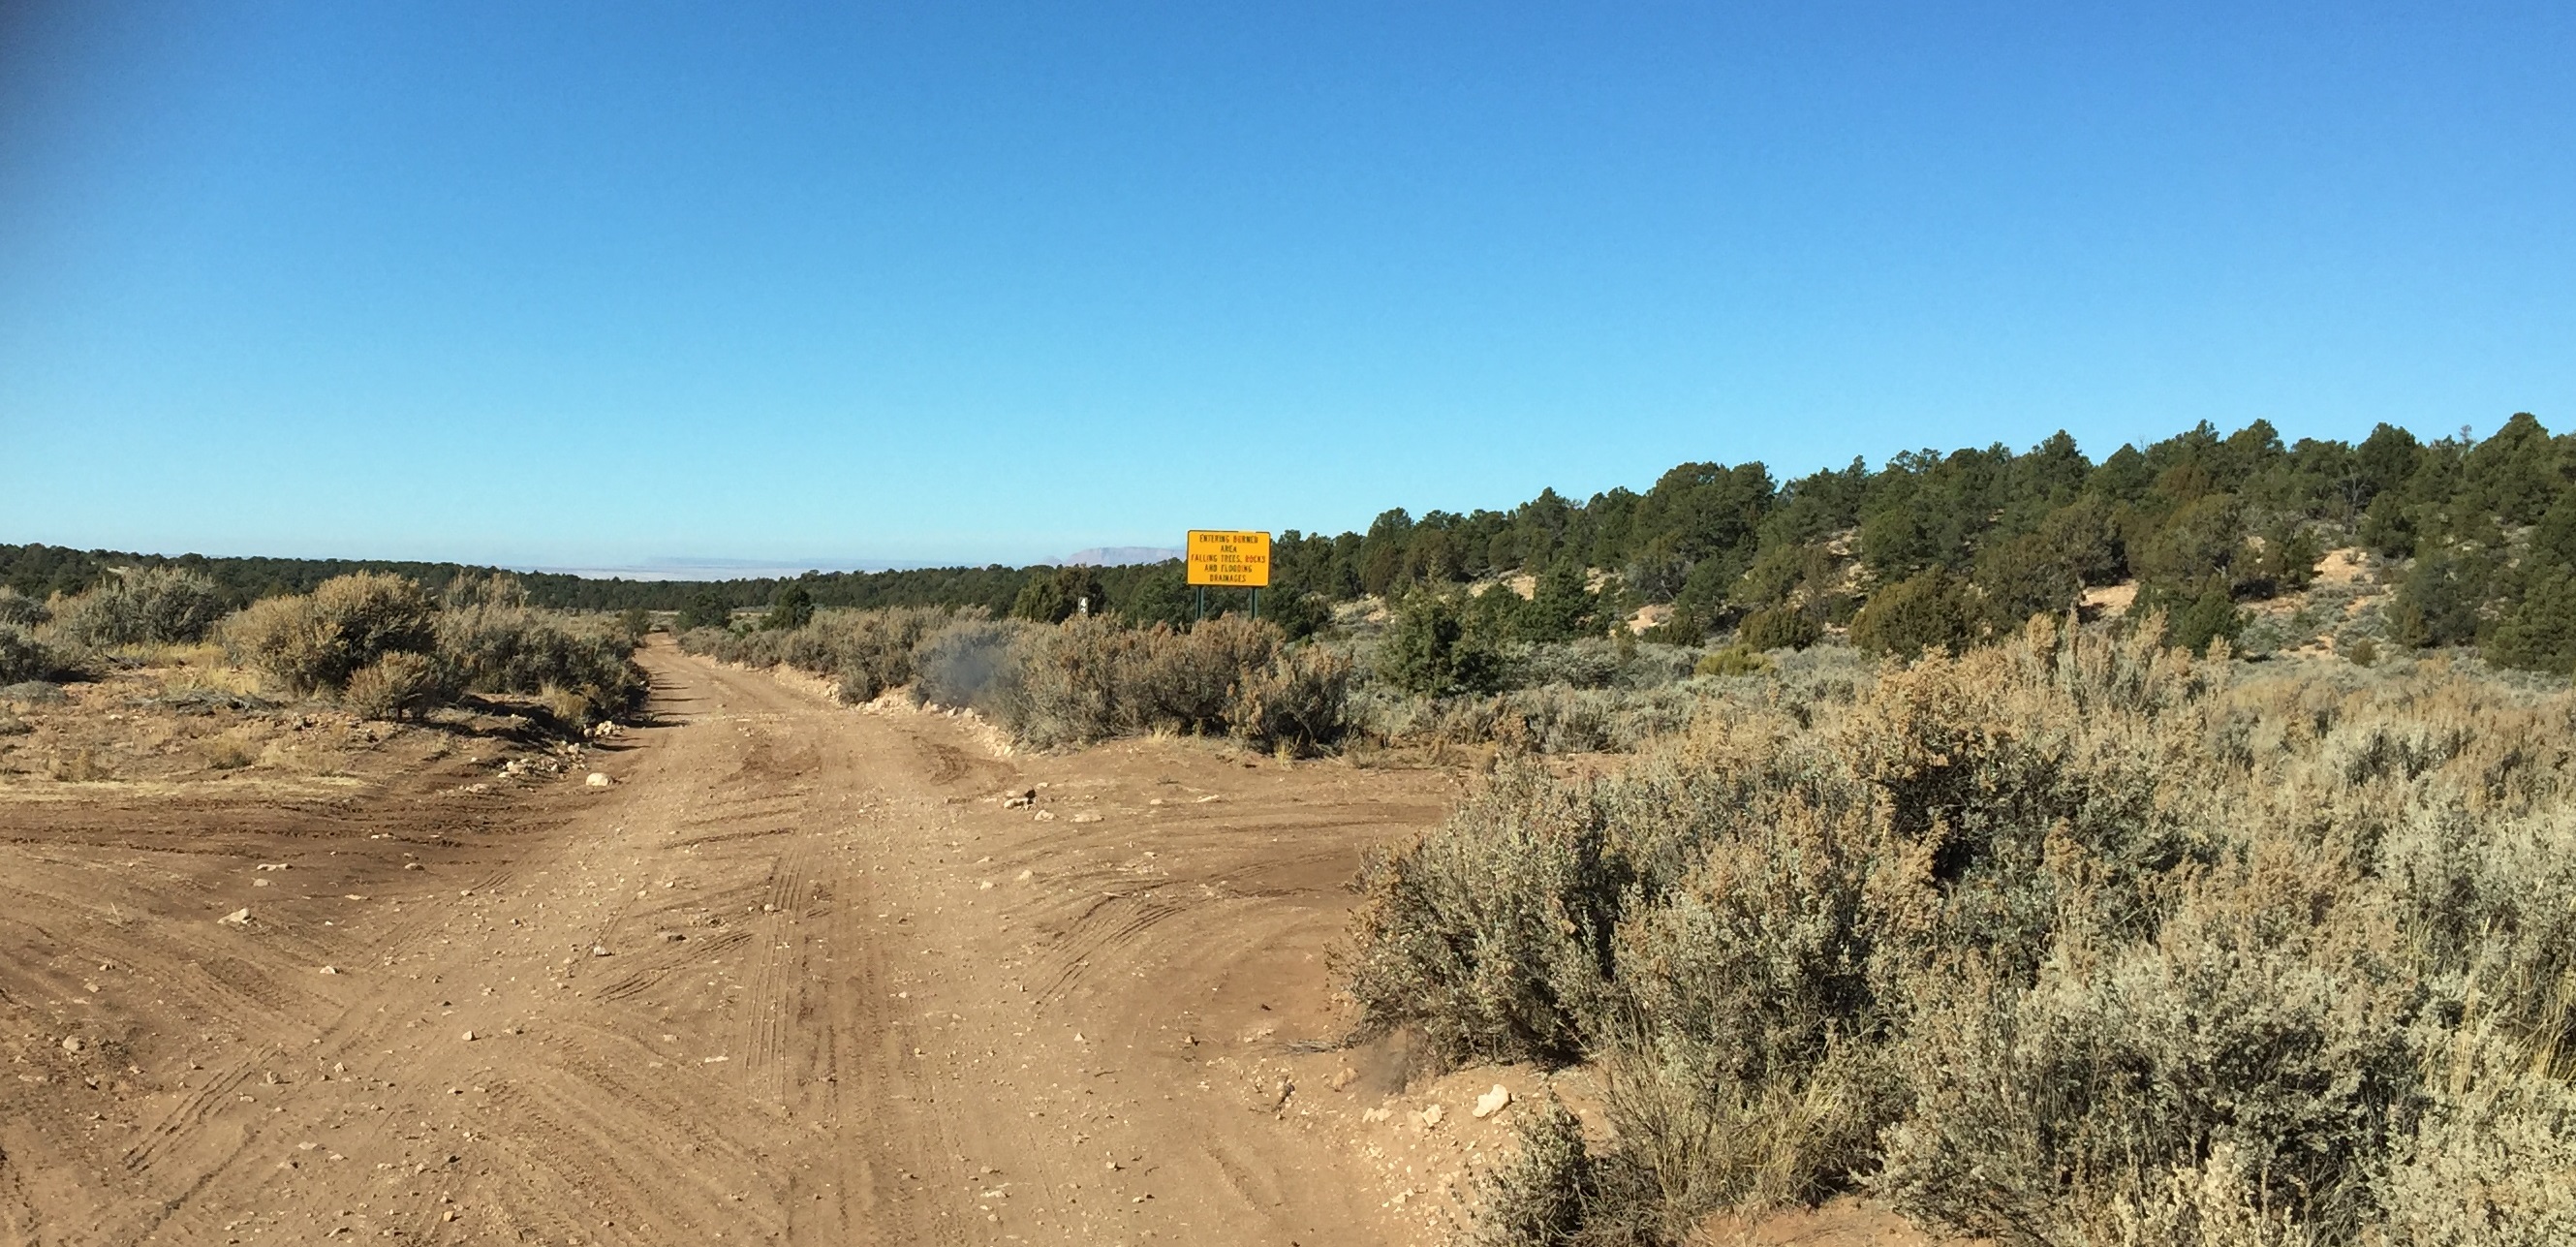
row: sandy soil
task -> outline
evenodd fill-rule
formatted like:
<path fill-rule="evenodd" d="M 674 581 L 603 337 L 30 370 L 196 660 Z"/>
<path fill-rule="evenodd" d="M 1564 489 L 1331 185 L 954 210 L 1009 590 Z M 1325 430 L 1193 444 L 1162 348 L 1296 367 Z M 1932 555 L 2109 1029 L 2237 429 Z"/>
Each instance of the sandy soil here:
<path fill-rule="evenodd" d="M 336 1236 L 439 1242 L 1432 1242 L 1460 1165 L 1505 1130 L 1468 1115 L 1493 1070 L 1405 1089 L 1402 1053 L 1309 1050 L 1335 1033 L 1323 962 L 1363 847 L 1438 818 L 1459 782 L 1445 773 L 1243 761 L 1197 742 L 1136 742 L 1062 758 L 1001 759 L 963 722 L 934 715 L 866 715 L 659 648 L 648 653 L 660 719 L 590 756 L 615 784 L 494 785 L 462 755 L 407 754 L 390 774 L 315 792 L 103 783 L 0 793 L 0 1048 L 12 1070 L 0 1106 L 0 1242 L 320 1242 Z M 1446 1096 L 1448 1123 L 1425 1128 L 1420 1111 Z M 1005 807 L 998 794 L 1034 790 L 1034 806 Z"/>
<path fill-rule="evenodd" d="M 389 730 L 310 719 L 198 725 L 196 735 L 328 735 L 328 775 L 258 780 L 264 764 L 67 783 L 21 772 L 0 801 L 0 1243 L 918 1243 L 1436 1243 L 1456 1230 L 1468 1174 L 1507 1148 L 1515 1108 L 1478 1118 L 1475 1102 L 1500 1084 L 1523 1106 L 1555 1083 L 1580 1107 L 1594 1098 L 1583 1074 L 1481 1069 L 1423 1078 L 1398 1041 L 1339 1050 L 1325 957 L 1344 925 L 1362 853 L 1439 818 L 1466 782 L 1457 772 L 1247 759 L 1202 741 L 1137 741 L 1052 757 L 1007 758 L 971 720 L 840 707 L 793 682 L 649 649 L 656 718 L 552 773 L 497 777 L 494 743 L 464 727 Z M 1711 1227 L 1710 1242 L 1919 1242 L 1878 1212 L 1831 1209 L 1757 1227 Z M 44 717 L 42 738 L 117 753 L 69 715 Z M 186 741 L 134 755 L 193 757 Z"/>

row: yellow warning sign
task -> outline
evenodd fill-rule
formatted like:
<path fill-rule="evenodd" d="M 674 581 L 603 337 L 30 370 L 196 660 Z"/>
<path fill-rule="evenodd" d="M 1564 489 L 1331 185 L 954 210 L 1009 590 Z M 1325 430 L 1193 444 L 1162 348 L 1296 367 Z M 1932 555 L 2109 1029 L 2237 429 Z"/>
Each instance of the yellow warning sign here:
<path fill-rule="evenodd" d="M 1190 530 L 1187 535 L 1186 558 L 1187 584 L 1197 586 L 1266 587 L 1270 581 L 1271 534 L 1263 531 Z"/>

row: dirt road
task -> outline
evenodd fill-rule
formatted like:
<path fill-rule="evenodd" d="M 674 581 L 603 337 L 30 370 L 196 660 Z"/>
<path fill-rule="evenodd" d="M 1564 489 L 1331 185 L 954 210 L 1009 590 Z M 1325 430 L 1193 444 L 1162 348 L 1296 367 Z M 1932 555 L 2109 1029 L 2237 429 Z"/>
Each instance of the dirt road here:
<path fill-rule="evenodd" d="M 476 792 L 462 756 L 343 800 L 276 803 L 146 796 L 0 805 L 0 1172 L 0 1242 L 83 1244 L 281 1242 L 807 1243 L 1190 1242 L 1331 1244 L 1415 1241 L 1429 1234 L 1401 1139 L 1358 1135 L 1363 1107 L 1401 1089 L 1401 1069 L 1296 1045 L 1332 1034 L 1323 951 L 1340 929 L 1361 848 L 1437 818 L 1455 782 L 1439 774 L 1241 761 L 1190 742 L 1133 742 L 1062 758 L 999 758 L 959 719 L 838 708 L 763 676 L 657 650 L 648 651 L 657 719 L 592 761 L 616 782 L 603 790 L 568 781 Z M 1005 808 L 994 794 L 1042 785 L 1035 807 Z"/>

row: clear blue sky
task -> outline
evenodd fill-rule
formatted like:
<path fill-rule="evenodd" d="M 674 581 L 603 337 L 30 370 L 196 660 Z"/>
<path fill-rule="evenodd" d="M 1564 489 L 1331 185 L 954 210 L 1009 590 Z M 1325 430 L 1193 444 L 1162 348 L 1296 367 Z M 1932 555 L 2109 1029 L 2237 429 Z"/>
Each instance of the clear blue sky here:
<path fill-rule="evenodd" d="M 1175 545 L 1183 527 L 1352 528 L 1386 506 L 1463 509 L 1648 482 L 1683 459 L 1766 460 L 1783 476 L 1909 447 L 2032 443 L 2062 425 L 2095 453 L 2205 420 L 2351 438 L 2383 419 L 2435 434 L 2530 409 L 2559 429 L 2576 415 L 2576 6 L 2382 5 L 1149 5 L 185 4 L 0 4 L 0 540 L 145 549 L 606 565 L 670 555 L 813 561 L 1018 561 L 1100 544 Z"/>

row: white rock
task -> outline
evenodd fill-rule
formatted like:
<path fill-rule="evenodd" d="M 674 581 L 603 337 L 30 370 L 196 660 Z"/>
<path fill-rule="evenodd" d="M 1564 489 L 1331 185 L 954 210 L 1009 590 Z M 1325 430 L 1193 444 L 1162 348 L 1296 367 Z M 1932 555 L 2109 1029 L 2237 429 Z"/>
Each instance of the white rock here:
<path fill-rule="evenodd" d="M 241 926 L 245 926 L 251 921 L 251 910 L 245 906 L 219 919 L 219 923 Z"/>
<path fill-rule="evenodd" d="M 85 1041 L 77 1037 L 66 1037 L 61 1044 L 62 1049 L 67 1053 L 76 1055 L 83 1051 L 86 1046 Z"/>
<path fill-rule="evenodd" d="M 1054 821 L 1056 816 L 1053 811 L 1040 810 L 1034 816 L 1035 821 Z"/>
<path fill-rule="evenodd" d="M 1095 812 L 1082 812 L 1071 815 L 1071 821 L 1078 824 L 1088 824 L 1102 822 L 1102 816 Z"/>
<path fill-rule="evenodd" d="M 1500 1111 L 1512 1102 L 1512 1095 L 1504 1085 L 1496 1084 L 1487 1092 L 1478 1098 L 1472 1111 L 1472 1116 L 1480 1120 Z"/>
<path fill-rule="evenodd" d="M 1382 1105 L 1364 1110 L 1361 1115 L 1362 1121 L 1371 1123 L 1384 1121 L 1390 1118 L 1392 1114 L 1392 1109 Z"/>
<path fill-rule="evenodd" d="M 319 968 L 319 973 L 326 975 L 337 975 L 340 973 L 334 966 L 328 965 Z"/>
<path fill-rule="evenodd" d="M 1029 882 L 1033 877 L 1033 869 L 1025 869 L 1016 876 L 1016 881 L 1021 882 Z"/>
<path fill-rule="evenodd" d="M 605 957 L 611 955 L 610 951 L 603 945 L 595 944 L 591 950 L 591 955 L 595 957 Z"/>
<path fill-rule="evenodd" d="M 1419 1115 L 1419 1119 L 1425 1129 L 1432 1129 L 1438 1127 L 1445 1115 L 1443 1107 L 1438 1104 L 1433 1104 L 1423 1109 Z"/>
<path fill-rule="evenodd" d="M 463 1032 L 462 1039 L 466 1042 L 472 1042 L 476 1040 L 477 1036 L 474 1031 L 468 1030 Z"/>
<path fill-rule="evenodd" d="M 585 780 L 585 784 L 592 788 L 605 788 L 610 786 L 613 782 L 610 776 L 601 772 L 590 772 Z"/>

